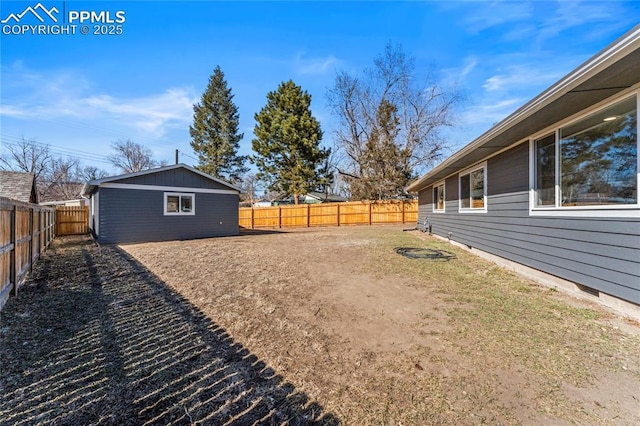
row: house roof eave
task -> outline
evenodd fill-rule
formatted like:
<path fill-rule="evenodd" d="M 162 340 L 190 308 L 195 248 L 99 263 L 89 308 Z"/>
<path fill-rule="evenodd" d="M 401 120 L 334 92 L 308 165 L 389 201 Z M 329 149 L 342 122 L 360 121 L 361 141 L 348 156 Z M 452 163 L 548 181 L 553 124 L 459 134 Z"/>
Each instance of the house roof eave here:
<path fill-rule="evenodd" d="M 632 29 L 544 91 L 525 104 L 480 136 L 435 167 L 427 173 L 407 186 L 406 190 L 410 192 L 416 192 L 442 179 L 465 166 L 472 166 L 477 159 L 470 154 L 484 147 L 484 158 L 507 147 L 510 144 L 492 144 L 491 142 L 536 114 L 541 112 L 559 102 L 569 103 L 574 101 L 574 97 L 568 96 L 573 90 L 584 85 L 626 57 L 633 55 L 637 56 L 640 51 L 640 24 Z M 612 92 L 606 96 L 611 96 L 620 91 L 632 86 L 594 88 L 590 90 L 602 90 Z M 577 90 L 574 95 L 579 96 Z M 560 117 L 558 121 L 567 117 Z M 635 82 L 639 81 L 637 75 Z M 511 144 L 518 141 L 514 140 Z"/>

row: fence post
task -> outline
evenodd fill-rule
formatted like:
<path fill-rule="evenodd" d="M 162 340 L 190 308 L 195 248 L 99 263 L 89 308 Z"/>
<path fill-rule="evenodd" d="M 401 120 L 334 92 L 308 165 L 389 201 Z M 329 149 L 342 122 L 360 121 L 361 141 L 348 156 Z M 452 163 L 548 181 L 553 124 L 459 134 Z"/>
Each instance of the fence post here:
<path fill-rule="evenodd" d="M 17 280 L 18 274 L 19 263 L 18 262 L 18 254 L 17 231 L 18 213 L 18 209 L 17 205 L 14 205 L 13 208 L 11 220 L 11 241 L 13 244 L 13 254 L 10 260 L 11 266 L 11 277 L 10 279 L 13 283 L 14 296 L 17 296 L 18 292 Z"/>
<path fill-rule="evenodd" d="M 251 229 L 254 229 L 254 209 L 252 206 L 251 211 Z"/>
<path fill-rule="evenodd" d="M 337 204 L 337 226 L 340 226 L 340 204 Z"/>
<path fill-rule="evenodd" d="M 309 204 L 307 204 L 307 227 L 310 227 L 310 209 L 311 205 Z"/>
<path fill-rule="evenodd" d="M 30 235 L 29 244 L 29 269 L 30 275 L 33 271 L 34 255 L 33 256 L 34 244 L 34 234 L 35 236 L 34 227 L 34 219 L 35 209 L 32 205 L 29 210 L 29 223 L 30 221 L 29 228 Z"/>
<path fill-rule="evenodd" d="M 370 200 L 369 205 L 369 225 L 372 225 L 372 203 Z"/>
<path fill-rule="evenodd" d="M 45 221 L 44 227 L 45 231 L 45 249 L 49 249 L 50 237 L 50 227 L 51 217 L 50 210 L 46 210 L 45 213 L 44 221 Z"/>
<path fill-rule="evenodd" d="M 278 228 L 281 228 L 282 226 L 282 210 L 281 206 L 278 206 Z"/>
<path fill-rule="evenodd" d="M 405 204 L 404 200 L 401 200 L 402 218 L 402 222 L 404 225 L 405 221 Z"/>

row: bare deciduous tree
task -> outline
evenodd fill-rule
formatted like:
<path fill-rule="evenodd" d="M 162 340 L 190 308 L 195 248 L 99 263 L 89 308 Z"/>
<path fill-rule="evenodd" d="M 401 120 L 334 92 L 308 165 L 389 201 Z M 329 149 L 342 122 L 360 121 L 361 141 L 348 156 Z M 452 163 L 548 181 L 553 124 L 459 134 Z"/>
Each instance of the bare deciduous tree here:
<path fill-rule="evenodd" d="M 41 176 L 47 170 L 52 159 L 52 156 L 47 145 L 39 144 L 32 140 L 28 140 L 23 137 L 19 142 L 7 144 L 7 150 L 0 153 L 0 168 L 7 170 L 21 171 L 35 174 L 34 175 L 37 181 Z"/>
<path fill-rule="evenodd" d="M 433 73 L 429 72 L 422 78 L 416 76 L 413 59 L 406 56 L 401 47 L 388 44 L 383 54 L 375 59 L 373 68 L 358 76 L 343 72 L 339 72 L 327 96 L 330 108 L 339 121 L 339 127 L 336 132 L 337 144 L 345 155 L 338 167 L 341 173 L 350 184 L 354 198 L 395 198 L 401 196 L 410 179 L 433 165 L 442 155 L 447 145 L 441 136 L 442 129 L 453 125 L 453 112 L 463 98 L 455 89 L 447 88 L 436 82 Z M 372 187 L 373 180 L 382 178 L 382 169 L 397 169 L 397 175 L 403 177 L 390 186 L 387 182 L 379 182 Z M 393 123 L 381 119 L 381 111 L 393 109 Z M 397 124 L 391 136 L 389 125 L 394 124 L 397 119 Z M 379 138 L 386 132 L 392 139 Z M 394 155 L 390 157 L 382 157 L 392 151 Z M 375 157 L 381 161 L 372 161 Z M 381 192 L 382 187 L 388 188 Z"/>
<path fill-rule="evenodd" d="M 68 158 L 66 159 L 59 158 L 57 159 L 52 159 L 44 174 L 40 180 L 39 185 L 41 194 L 41 201 L 69 200 L 80 198 L 83 182 L 80 171 L 80 165 L 77 159 Z"/>
<path fill-rule="evenodd" d="M 242 189 L 242 193 L 240 195 L 240 201 L 245 202 L 252 206 L 256 200 L 257 196 L 257 188 L 259 185 L 259 180 L 255 174 L 248 174 L 242 177 L 241 182 L 240 188 Z"/>
<path fill-rule="evenodd" d="M 121 139 L 113 143 L 111 147 L 115 150 L 115 154 L 111 155 L 109 159 L 114 166 L 118 168 L 124 173 L 132 173 L 153 168 L 159 164 L 152 158 L 152 151 L 140 144 L 134 142 L 129 139 L 125 140 Z"/>
<path fill-rule="evenodd" d="M 82 179 L 85 181 L 97 180 L 103 178 L 107 176 L 107 172 L 98 168 L 94 166 L 86 166 L 80 171 Z"/>
<path fill-rule="evenodd" d="M 85 181 L 106 176 L 106 172 L 93 166 L 89 166 L 82 169 L 79 160 L 73 157 L 61 158 L 54 158 L 51 154 L 48 145 L 29 140 L 23 138 L 20 142 L 7 144 L 7 149 L 0 154 L 0 169 L 28 172 L 34 174 L 40 202 L 79 199 L 82 186 Z"/>

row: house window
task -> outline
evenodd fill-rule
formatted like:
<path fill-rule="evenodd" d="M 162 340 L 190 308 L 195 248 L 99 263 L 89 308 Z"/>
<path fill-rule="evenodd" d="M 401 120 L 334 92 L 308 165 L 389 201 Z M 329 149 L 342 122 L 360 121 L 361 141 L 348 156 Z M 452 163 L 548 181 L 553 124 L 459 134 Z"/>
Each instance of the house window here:
<path fill-rule="evenodd" d="M 438 212 L 445 212 L 445 187 L 444 182 L 434 186 L 433 189 L 433 211 Z"/>
<path fill-rule="evenodd" d="M 535 149 L 534 147 L 536 178 L 536 206 L 551 206 L 555 205 L 555 170 L 556 166 L 555 157 L 555 133 L 546 137 L 534 141 Z"/>
<path fill-rule="evenodd" d="M 483 165 L 474 169 L 464 172 L 459 175 L 460 194 L 460 202 L 459 206 L 461 212 L 467 211 L 474 212 L 486 212 L 486 165 Z"/>
<path fill-rule="evenodd" d="M 534 189 L 536 207 L 570 208 L 581 207 L 638 205 L 638 174 L 637 97 L 634 95 L 558 129 L 557 133 L 534 141 L 535 170 Z"/>
<path fill-rule="evenodd" d="M 164 215 L 195 215 L 195 194 L 189 193 L 164 193 Z"/>

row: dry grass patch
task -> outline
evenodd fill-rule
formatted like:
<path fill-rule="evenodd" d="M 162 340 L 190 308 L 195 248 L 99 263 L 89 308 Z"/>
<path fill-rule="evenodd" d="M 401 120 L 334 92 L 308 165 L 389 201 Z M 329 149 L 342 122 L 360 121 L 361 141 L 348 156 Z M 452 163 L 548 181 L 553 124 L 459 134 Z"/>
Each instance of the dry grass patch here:
<path fill-rule="evenodd" d="M 596 307 L 566 303 L 564 298 L 466 252 L 414 232 L 402 232 L 400 226 L 317 229 L 209 240 L 126 246 L 126 250 L 209 316 L 224 326 L 231 334 L 309 395 L 346 422 L 357 424 L 398 423 L 536 423 L 562 420 L 579 423 L 640 422 L 638 405 L 640 341 L 637 334 L 628 334 L 607 324 L 608 314 Z M 456 258 L 449 261 L 410 260 L 395 253 L 398 247 L 427 248 L 455 253 Z"/>
<path fill-rule="evenodd" d="M 640 424 L 640 329 L 634 323 L 623 329 L 614 326 L 616 318 L 595 306 L 579 302 L 536 285 L 464 251 L 427 236 L 395 226 L 313 229 L 255 234 L 236 237 L 97 248 L 87 241 L 57 240 L 56 251 L 48 253 L 36 269 L 33 280 L 1 312 L 0 424 L 364 424 Z M 434 260 L 410 259 L 397 254 L 397 248 L 451 252 L 455 258 Z"/>

